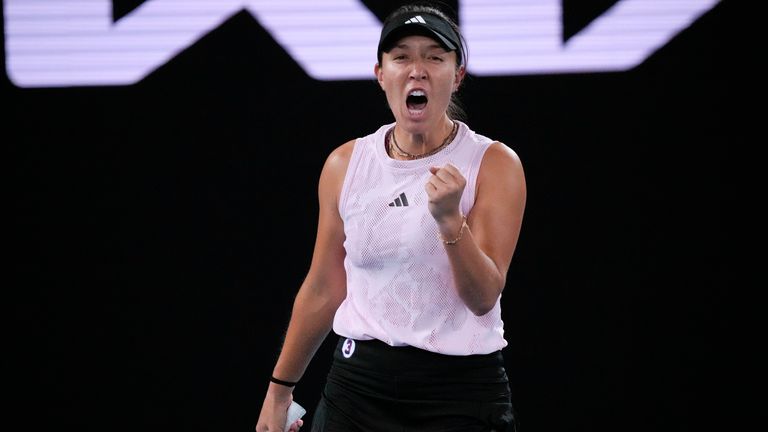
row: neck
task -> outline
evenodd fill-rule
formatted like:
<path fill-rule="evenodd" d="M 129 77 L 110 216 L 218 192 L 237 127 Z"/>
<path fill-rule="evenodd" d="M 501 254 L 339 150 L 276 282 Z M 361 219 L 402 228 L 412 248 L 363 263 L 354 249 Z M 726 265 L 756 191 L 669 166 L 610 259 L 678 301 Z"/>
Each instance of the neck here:
<path fill-rule="evenodd" d="M 424 134 L 416 133 L 406 134 L 407 136 L 420 138 L 422 143 L 428 144 L 419 146 L 427 150 L 416 153 L 412 151 L 406 150 L 398 144 L 396 135 L 397 133 L 397 127 L 395 126 L 395 130 L 390 133 L 385 141 L 387 147 L 387 151 L 390 156 L 396 159 L 412 160 L 430 156 L 440 151 L 453 140 L 458 128 L 458 123 L 448 120 L 450 129 L 437 146 L 431 145 Z M 434 133 L 432 136 L 436 136 Z"/>
<path fill-rule="evenodd" d="M 452 131 L 455 123 L 445 115 L 436 125 L 429 127 L 424 131 L 410 132 L 396 125 L 394 132 L 396 141 L 399 147 L 410 154 L 419 155 L 429 152 L 444 144 L 445 140 Z"/>

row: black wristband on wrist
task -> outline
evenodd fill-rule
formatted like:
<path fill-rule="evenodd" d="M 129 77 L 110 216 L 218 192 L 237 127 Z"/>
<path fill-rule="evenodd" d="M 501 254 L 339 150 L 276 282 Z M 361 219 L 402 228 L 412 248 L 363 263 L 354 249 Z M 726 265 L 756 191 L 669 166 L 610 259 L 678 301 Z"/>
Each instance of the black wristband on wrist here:
<path fill-rule="evenodd" d="M 296 386 L 298 382 L 294 382 L 286 381 L 278 379 L 273 376 L 270 377 L 270 382 L 289 387 L 293 387 Z"/>

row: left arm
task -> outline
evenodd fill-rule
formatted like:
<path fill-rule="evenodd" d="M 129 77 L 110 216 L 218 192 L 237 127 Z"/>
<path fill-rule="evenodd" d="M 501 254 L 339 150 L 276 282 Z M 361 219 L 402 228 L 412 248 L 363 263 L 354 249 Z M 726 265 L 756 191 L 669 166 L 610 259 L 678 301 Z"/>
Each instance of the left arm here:
<path fill-rule="evenodd" d="M 484 315 L 494 307 L 505 285 L 507 272 L 519 237 L 526 199 L 526 185 L 522 165 L 516 153 L 502 143 L 496 142 L 490 146 L 484 155 L 478 175 L 476 199 L 472 211 L 467 217 L 468 228 L 462 228 L 462 216 L 458 205 L 467 181 L 452 164 L 431 168 L 432 175 L 425 186 L 429 199 L 429 209 L 436 221 L 442 238 L 451 241 L 462 235 L 457 243 L 444 245 L 451 264 L 459 296 L 473 313 L 478 316 Z"/>

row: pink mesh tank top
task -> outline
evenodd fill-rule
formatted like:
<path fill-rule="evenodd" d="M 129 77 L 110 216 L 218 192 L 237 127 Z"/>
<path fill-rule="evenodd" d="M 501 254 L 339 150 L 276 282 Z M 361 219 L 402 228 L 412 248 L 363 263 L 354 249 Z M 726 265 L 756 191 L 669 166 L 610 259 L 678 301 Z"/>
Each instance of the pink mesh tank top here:
<path fill-rule="evenodd" d="M 449 162 L 458 167 L 467 181 L 460 205 L 462 212 L 469 214 L 474 203 L 476 178 L 484 153 L 493 141 L 472 131 L 461 121 L 454 141 L 436 154 L 422 159 L 406 161 L 394 160 L 387 155 L 384 141 L 386 133 L 394 124 L 384 125 L 374 133 L 356 141 L 342 188 L 339 209 L 345 228 L 347 295 L 335 315 L 333 327 L 335 333 L 349 338 L 367 340 L 376 338 L 392 346 L 408 345 L 448 355 L 487 354 L 505 347 L 499 301 L 489 313 L 479 317 L 474 315 L 458 297 L 447 255 L 437 235 L 437 226 L 428 209 L 428 200 L 424 187 L 430 174 L 428 168 Z"/>

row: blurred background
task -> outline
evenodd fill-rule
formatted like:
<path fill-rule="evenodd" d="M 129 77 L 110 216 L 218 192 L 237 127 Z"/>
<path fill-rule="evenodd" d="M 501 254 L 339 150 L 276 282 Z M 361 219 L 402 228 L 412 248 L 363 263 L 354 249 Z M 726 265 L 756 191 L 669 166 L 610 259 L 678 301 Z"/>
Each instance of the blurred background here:
<path fill-rule="evenodd" d="M 309 265 L 316 231 L 318 177 L 326 156 L 337 146 L 394 120 L 372 75 L 379 23 L 401 1 L 271 2 L 168 0 L 3 0 L 2 121 L 8 227 L 5 240 L 10 322 L 4 359 L 10 418 L 32 431 L 66 427 L 81 431 L 114 430 L 252 431 L 296 294 Z M 723 165 L 728 152 L 725 119 L 728 95 L 725 32 L 734 2 L 620 0 L 533 2 L 447 1 L 468 30 L 470 74 L 460 93 L 471 129 L 511 146 L 523 160 L 528 184 L 528 200 L 522 232 L 501 302 L 509 346 L 504 351 L 522 431 L 683 431 L 713 428 L 721 417 L 720 396 L 711 390 L 723 381 L 711 361 L 723 339 L 721 311 L 724 276 Z M 296 44 L 291 28 L 311 26 L 333 14 L 348 13 L 361 35 L 354 46 L 322 39 Z M 329 366 L 334 337 L 330 335 L 293 394 L 312 416 Z M 611 23 L 612 12 L 640 4 L 638 11 L 615 19 L 614 26 L 634 33 L 619 38 L 587 39 L 596 22 Z M 495 8 L 519 19 L 505 23 L 513 30 L 484 37 L 478 22 L 491 19 Z M 560 44 L 538 58 L 536 32 L 556 28 Z M 636 64 L 621 60 L 621 46 L 648 46 Z M 580 42 L 595 56 L 557 55 Z M 676 18 L 689 10 L 700 10 L 683 24 Z M 352 61 L 364 63 L 367 78 Z"/>

